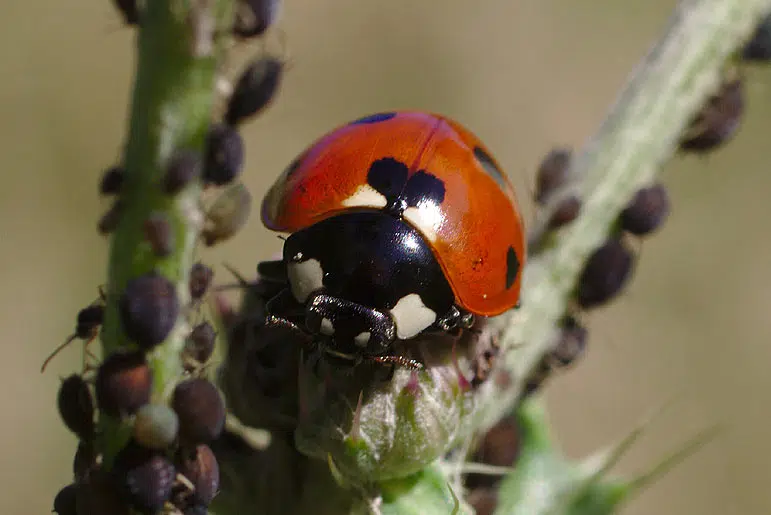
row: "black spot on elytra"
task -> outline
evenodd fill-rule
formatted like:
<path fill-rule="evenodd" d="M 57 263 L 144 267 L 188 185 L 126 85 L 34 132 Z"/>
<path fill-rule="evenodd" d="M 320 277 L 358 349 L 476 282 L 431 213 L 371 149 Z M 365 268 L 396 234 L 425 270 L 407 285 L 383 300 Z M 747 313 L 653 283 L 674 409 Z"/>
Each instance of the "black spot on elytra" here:
<path fill-rule="evenodd" d="M 379 113 L 366 116 L 351 122 L 351 125 L 367 124 L 376 123 L 384 121 L 389 120 L 395 117 L 397 113 L 393 112 L 388 112 L 384 113 Z"/>
<path fill-rule="evenodd" d="M 430 174 L 424 170 L 420 170 L 411 176 L 407 182 L 401 195 L 409 206 L 417 206 L 419 202 L 430 202 L 438 205 L 442 203 L 444 199 L 446 190 L 444 182 L 435 176 Z"/>
<path fill-rule="evenodd" d="M 403 163 L 391 157 L 386 157 L 373 162 L 368 172 L 367 179 L 367 183 L 390 201 L 398 198 L 405 186 L 409 172 L 409 168 Z"/>
<path fill-rule="evenodd" d="M 507 260 L 506 283 L 506 289 L 510 288 L 514 283 L 518 275 L 520 267 L 520 262 L 517 256 L 516 252 L 513 247 L 510 246 L 507 252 Z"/>
<path fill-rule="evenodd" d="M 385 210 L 395 216 L 400 218 L 405 209 L 418 206 L 418 204 L 428 202 L 438 205 L 443 202 L 446 190 L 444 182 L 440 179 L 426 171 L 420 170 L 410 176 L 408 166 L 394 158 L 389 157 L 376 160 L 370 167 L 367 177 L 367 183 L 387 199 Z"/>
<path fill-rule="evenodd" d="M 485 171 L 495 180 L 500 184 L 505 184 L 506 180 L 504 175 L 490 154 L 484 149 L 481 147 L 477 146 L 473 148 L 473 153 L 476 158 Z"/>

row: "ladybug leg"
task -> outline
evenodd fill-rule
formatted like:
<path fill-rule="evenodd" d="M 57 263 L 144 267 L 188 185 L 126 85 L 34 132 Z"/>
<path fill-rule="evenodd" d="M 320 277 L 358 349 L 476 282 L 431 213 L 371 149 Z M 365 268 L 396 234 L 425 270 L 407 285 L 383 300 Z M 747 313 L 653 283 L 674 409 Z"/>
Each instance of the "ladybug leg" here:
<path fill-rule="evenodd" d="M 475 319 L 473 314 L 462 310 L 455 306 L 452 306 L 448 312 L 434 323 L 435 328 L 443 332 L 451 332 L 457 329 L 469 329 L 474 325 Z"/>
<path fill-rule="evenodd" d="M 395 355 L 386 355 L 384 356 L 368 356 L 364 358 L 365 361 L 384 365 L 401 366 L 413 370 L 424 370 L 424 365 L 417 360 Z"/>
<path fill-rule="evenodd" d="M 305 307 L 297 302 L 289 289 L 285 288 L 271 298 L 265 305 L 265 309 L 268 314 L 273 316 L 286 319 L 296 325 L 300 325 L 305 315 Z"/>

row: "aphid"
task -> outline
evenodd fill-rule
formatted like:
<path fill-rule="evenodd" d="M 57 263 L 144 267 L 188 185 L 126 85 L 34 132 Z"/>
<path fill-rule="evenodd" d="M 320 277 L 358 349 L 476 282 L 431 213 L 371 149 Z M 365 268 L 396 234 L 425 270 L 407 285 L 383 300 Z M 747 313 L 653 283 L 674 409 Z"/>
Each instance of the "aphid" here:
<path fill-rule="evenodd" d="M 574 221 L 579 215 L 581 207 L 581 201 L 575 196 L 572 195 L 562 200 L 552 214 L 547 224 L 548 230 L 554 230 L 564 226 Z"/>
<path fill-rule="evenodd" d="M 117 454 L 112 472 L 118 483 L 127 501 L 137 510 L 143 513 L 154 514 L 160 512 L 166 502 L 170 499 L 176 475 L 176 470 L 172 462 L 163 454 L 143 447 L 132 441 Z"/>
<path fill-rule="evenodd" d="M 94 405 L 91 393 L 87 384 L 80 375 L 74 374 L 63 380 L 58 393 L 57 402 L 60 415 L 66 426 L 82 440 L 87 441 L 93 437 L 95 425 L 94 420 Z"/>
<path fill-rule="evenodd" d="M 78 515 L 77 506 L 77 486 L 73 483 L 62 488 L 55 497 L 52 511 L 60 515 Z"/>
<path fill-rule="evenodd" d="M 182 149 L 174 153 L 167 166 L 166 172 L 163 178 L 162 187 L 163 192 L 169 195 L 173 195 L 178 193 L 192 181 L 200 177 L 202 172 L 202 160 L 198 152 L 187 149 Z"/>
<path fill-rule="evenodd" d="M 140 351 L 116 351 L 109 355 L 102 363 L 97 372 L 95 383 L 95 389 L 97 405 L 104 414 L 114 417 L 134 414 L 141 407 L 149 402 L 152 388 L 152 372 L 147 363 L 144 352 Z"/>
<path fill-rule="evenodd" d="M 734 77 L 726 78 L 717 93 L 711 97 L 691 123 L 680 143 L 680 150 L 698 153 L 706 153 L 726 143 L 737 133 L 740 126 L 744 109 L 744 91 L 743 78 L 736 72 Z"/>
<path fill-rule="evenodd" d="M 118 225 L 119 224 L 123 208 L 123 202 L 118 198 L 113 202 L 111 206 L 98 221 L 97 228 L 101 235 L 105 236 L 113 232 Z"/>
<path fill-rule="evenodd" d="M 241 0 L 237 2 L 236 9 L 235 20 L 233 30 L 234 35 L 243 39 L 260 36 L 271 26 L 274 24 L 278 17 L 281 3 L 279 0 Z"/>
<path fill-rule="evenodd" d="M 551 194 L 567 182 L 568 173 L 572 152 L 569 148 L 555 148 L 548 153 L 539 166 L 536 175 L 536 186 L 535 199 L 538 204 L 542 205 L 546 204 Z"/>
<path fill-rule="evenodd" d="M 247 222 L 251 210 L 252 198 L 247 188 L 240 182 L 227 188 L 216 200 L 206 214 L 206 222 L 202 231 L 203 242 L 208 246 L 227 240 L 237 233 Z"/>
<path fill-rule="evenodd" d="M 610 238 L 590 256 L 580 277 L 576 297 L 579 306 L 585 309 L 593 308 L 605 303 L 613 298 L 623 289 L 631 275 L 633 264 L 633 255 L 620 238 Z"/>
<path fill-rule="evenodd" d="M 355 364 L 363 361 L 399 365 L 410 363 L 395 354 L 394 342 L 412 339 L 425 331 L 440 333 L 469 330 L 476 316 L 494 316 L 517 306 L 525 257 L 524 230 L 513 186 L 483 143 L 463 126 L 443 116 L 413 110 L 369 115 L 335 129 L 312 144 L 278 178 L 263 200 L 261 218 L 268 229 L 287 234 L 276 277 L 264 277 L 285 287 L 267 303 L 268 318 L 307 334 L 326 355 Z"/>
<path fill-rule="evenodd" d="M 214 349 L 216 338 L 216 332 L 210 323 L 206 322 L 202 322 L 193 328 L 186 342 L 183 354 L 183 360 L 191 364 L 185 366 L 188 370 L 192 366 L 205 364 L 211 356 Z"/>
<path fill-rule="evenodd" d="M 130 508 L 120 494 L 124 492 L 119 492 L 114 478 L 104 471 L 100 470 L 89 475 L 88 479 L 78 483 L 77 495 L 78 515 L 131 515 Z"/>
<path fill-rule="evenodd" d="M 226 124 L 216 124 L 211 127 L 207 137 L 207 150 L 203 174 L 203 178 L 206 183 L 222 186 L 231 182 L 241 173 L 244 162 L 244 146 L 242 138 L 236 129 Z"/>
<path fill-rule="evenodd" d="M 189 280 L 189 288 L 191 299 L 194 301 L 200 300 L 207 292 L 213 278 L 213 272 L 211 268 L 198 261 L 191 268 Z"/>
<path fill-rule="evenodd" d="M 548 358 L 552 365 L 558 367 L 567 367 L 574 363 L 584 352 L 586 348 L 588 336 L 588 331 L 571 315 L 567 315 L 560 321 L 559 334 L 557 343 L 553 350 L 549 353 Z"/>
<path fill-rule="evenodd" d="M 180 440 L 189 445 L 210 442 L 218 437 L 222 431 L 225 421 L 225 407 L 224 402 L 217 388 L 208 380 L 201 378 L 192 378 L 179 383 L 173 393 L 171 404 L 179 417 L 180 427 L 179 434 Z"/>
<path fill-rule="evenodd" d="M 509 416 L 504 418 L 489 430 L 482 439 L 475 453 L 472 461 L 500 467 L 512 467 L 519 456 L 521 448 L 521 430 L 515 416 Z M 474 473 L 466 476 L 466 486 L 473 488 L 484 486 L 494 486 L 500 481 L 501 476 Z"/>
<path fill-rule="evenodd" d="M 473 508 L 475 515 L 494 515 L 498 502 L 498 488 L 480 487 L 471 490 L 467 495 L 466 500 L 471 507 Z"/>
<path fill-rule="evenodd" d="M 127 25 L 137 25 L 139 21 L 139 11 L 137 3 L 137 0 L 112 0 L 123 17 L 124 21 Z"/>
<path fill-rule="evenodd" d="M 150 350 L 167 338 L 176 323 L 180 308 L 174 284 L 161 274 L 154 272 L 131 279 L 127 284 L 124 291 L 119 300 L 119 309 L 123 328 L 127 336 L 141 348 L 145 350 Z"/>
<path fill-rule="evenodd" d="M 662 226 L 670 211 L 670 201 L 666 188 L 660 183 L 649 187 L 640 189 L 621 214 L 620 220 L 622 230 L 638 236 L 644 236 L 652 233 Z"/>
<path fill-rule="evenodd" d="M 270 104 L 278 90 L 283 74 L 285 63 L 282 59 L 271 56 L 266 56 L 254 60 L 249 64 L 240 77 L 230 98 L 224 119 L 227 124 L 235 126 L 255 115 Z"/>
<path fill-rule="evenodd" d="M 113 166 L 105 171 L 101 180 L 99 190 L 101 195 L 114 195 L 120 193 L 124 180 L 125 170 L 120 166 Z"/>
<path fill-rule="evenodd" d="M 46 359 L 41 367 L 41 373 L 44 372 L 46 367 L 54 357 L 76 339 L 80 339 L 84 341 L 84 353 L 87 353 L 87 347 L 96 337 L 103 322 L 104 314 L 104 305 L 100 304 L 92 304 L 80 310 L 77 316 L 75 332 L 67 338 L 67 340 L 56 348 Z"/>
<path fill-rule="evenodd" d="M 150 244 L 155 255 L 159 257 L 164 257 L 168 256 L 172 253 L 174 242 L 174 235 L 168 219 L 164 213 L 160 212 L 153 212 L 145 221 L 143 226 L 145 237 Z"/>
<path fill-rule="evenodd" d="M 742 58 L 747 61 L 755 61 L 764 62 L 771 61 L 771 14 L 769 14 L 758 26 L 750 39 L 741 52 Z"/>
<path fill-rule="evenodd" d="M 133 434 L 135 441 L 144 447 L 151 449 L 162 450 L 168 448 L 176 439 L 179 427 L 179 421 L 177 415 L 170 407 L 160 404 L 146 404 L 139 408 L 134 419 Z"/>
<path fill-rule="evenodd" d="M 218 462 L 212 450 L 206 444 L 200 444 L 191 450 L 181 448 L 177 458 L 177 471 L 185 476 L 194 487 L 191 497 L 191 504 L 209 506 L 219 490 L 220 474 Z"/>
<path fill-rule="evenodd" d="M 81 441 L 78 445 L 76 452 L 73 459 L 73 472 L 76 482 L 83 482 L 89 479 L 91 475 L 98 467 L 98 456 L 93 441 Z"/>

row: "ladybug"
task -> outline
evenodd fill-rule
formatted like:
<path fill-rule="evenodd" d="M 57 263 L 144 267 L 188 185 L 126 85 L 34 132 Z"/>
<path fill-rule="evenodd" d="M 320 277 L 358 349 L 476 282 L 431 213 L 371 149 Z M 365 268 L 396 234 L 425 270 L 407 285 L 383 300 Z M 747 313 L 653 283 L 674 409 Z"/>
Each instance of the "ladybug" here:
<path fill-rule="evenodd" d="M 312 336 L 312 341 L 329 354 L 355 363 L 365 361 L 405 365 L 406 361 L 390 353 L 396 340 L 408 340 L 426 331 L 456 333 L 472 327 L 476 316 L 495 316 L 517 305 L 525 255 L 524 230 L 514 189 L 483 143 L 459 123 L 440 115 L 414 111 L 376 113 L 341 126 L 316 141 L 288 166 L 264 197 L 261 213 L 263 224 L 270 230 L 289 234 L 284 243 L 282 260 L 260 263 L 258 271 L 264 280 L 283 282 L 285 287 L 267 303 L 267 323 L 288 326 Z"/>

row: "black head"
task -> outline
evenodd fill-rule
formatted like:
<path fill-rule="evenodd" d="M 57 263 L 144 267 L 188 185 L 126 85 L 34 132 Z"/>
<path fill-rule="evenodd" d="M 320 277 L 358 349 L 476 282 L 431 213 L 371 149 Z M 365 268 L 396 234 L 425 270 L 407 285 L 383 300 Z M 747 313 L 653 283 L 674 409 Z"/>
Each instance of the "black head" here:
<path fill-rule="evenodd" d="M 379 337 L 368 341 L 362 335 L 367 327 L 375 326 L 387 334 L 389 330 L 399 339 L 409 339 L 432 326 L 454 306 L 454 294 L 428 244 L 414 228 L 394 216 L 378 211 L 345 212 L 290 235 L 284 245 L 284 257 L 291 291 L 295 300 L 301 304 L 311 303 L 320 307 L 312 315 L 319 332 L 331 337 L 335 349 L 351 348 L 367 354 L 381 354 L 388 339 Z M 320 292 L 325 296 L 323 303 L 313 302 Z M 350 340 L 355 336 L 360 336 L 356 342 Z"/>

